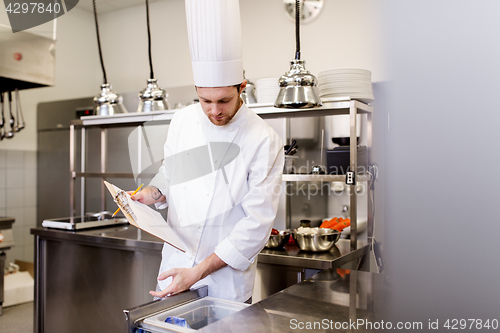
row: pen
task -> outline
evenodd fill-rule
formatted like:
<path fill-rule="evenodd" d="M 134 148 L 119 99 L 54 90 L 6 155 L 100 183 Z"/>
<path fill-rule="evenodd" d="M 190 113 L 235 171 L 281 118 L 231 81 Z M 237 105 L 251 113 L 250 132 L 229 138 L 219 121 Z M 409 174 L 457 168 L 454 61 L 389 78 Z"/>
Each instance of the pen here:
<path fill-rule="evenodd" d="M 142 184 L 131 194 L 134 195 L 141 189 L 144 184 Z M 120 208 L 118 208 L 114 213 L 112 216 L 113 218 L 120 210 Z"/>

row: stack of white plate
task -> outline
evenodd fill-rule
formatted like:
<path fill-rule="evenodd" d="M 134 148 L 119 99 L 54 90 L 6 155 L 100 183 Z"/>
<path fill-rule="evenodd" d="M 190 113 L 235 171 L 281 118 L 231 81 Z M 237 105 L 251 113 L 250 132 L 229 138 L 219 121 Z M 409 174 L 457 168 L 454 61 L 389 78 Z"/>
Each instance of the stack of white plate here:
<path fill-rule="evenodd" d="M 264 78 L 256 81 L 256 95 L 258 103 L 274 103 L 278 95 L 280 89 L 279 84 L 279 78 Z"/>
<path fill-rule="evenodd" d="M 344 97 L 347 97 L 367 103 L 371 103 L 374 99 L 371 80 L 371 72 L 363 69 L 332 69 L 318 73 L 318 86 L 321 99 Z"/>

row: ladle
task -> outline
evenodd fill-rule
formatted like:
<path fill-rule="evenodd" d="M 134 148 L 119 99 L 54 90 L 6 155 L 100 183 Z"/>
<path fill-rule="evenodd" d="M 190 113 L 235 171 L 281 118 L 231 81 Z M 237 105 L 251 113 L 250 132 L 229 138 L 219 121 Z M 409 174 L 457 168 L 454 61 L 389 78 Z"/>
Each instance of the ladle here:
<path fill-rule="evenodd" d="M 15 119 L 12 113 L 12 96 L 11 91 L 8 92 L 9 102 L 9 108 L 10 118 L 9 122 L 10 126 L 10 130 L 6 135 L 5 137 L 9 139 L 13 137 L 14 136 L 15 126 Z"/>
<path fill-rule="evenodd" d="M 3 92 L 0 92 L 0 99 L 1 109 L 0 128 L 0 141 L 4 139 L 5 138 L 5 134 L 4 123 L 5 125 L 4 116 L 4 107 Z"/>
<path fill-rule="evenodd" d="M 18 124 L 17 128 L 17 132 L 25 128 L 25 123 L 23 114 L 20 102 L 19 92 L 18 88 L 15 89 L 16 109 L 16 113 Z M 19 124 L 19 119 L 21 119 L 21 121 Z"/>

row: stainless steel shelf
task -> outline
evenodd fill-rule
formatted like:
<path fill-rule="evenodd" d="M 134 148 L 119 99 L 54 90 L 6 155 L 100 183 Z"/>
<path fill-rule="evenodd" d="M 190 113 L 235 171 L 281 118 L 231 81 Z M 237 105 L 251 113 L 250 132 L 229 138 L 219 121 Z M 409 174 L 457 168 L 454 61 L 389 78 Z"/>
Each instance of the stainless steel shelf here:
<path fill-rule="evenodd" d="M 118 114 L 107 116 L 85 116 L 80 119 L 72 122 L 72 124 L 79 126 L 97 126 L 119 124 L 124 125 L 129 124 L 142 123 L 150 121 L 164 121 L 168 122 L 172 119 L 173 115 L 177 110 L 171 110 L 167 111 L 156 111 L 145 113 L 128 113 Z"/>
<path fill-rule="evenodd" d="M 292 109 L 275 108 L 272 103 L 250 104 L 247 106 L 263 118 L 303 117 L 349 114 L 351 105 L 354 105 L 360 114 L 373 112 L 372 106 L 366 104 L 356 100 L 352 100 L 345 98 L 327 99 L 323 100 L 323 106 L 318 108 Z M 79 126 L 97 126 L 119 124 L 123 125 L 127 124 L 142 123 L 150 121 L 170 121 L 177 110 L 170 110 L 168 111 L 157 111 L 146 113 L 128 113 L 105 116 L 87 116 L 83 117 L 79 120 L 73 121 L 72 124 Z"/>
<path fill-rule="evenodd" d="M 335 181 L 340 182 L 346 182 L 346 175 L 320 175 L 298 174 L 283 174 L 282 179 L 284 181 L 295 181 L 314 182 L 312 181 L 319 182 L 331 182 Z M 357 181 L 370 181 L 370 175 L 357 175 Z"/>
<path fill-rule="evenodd" d="M 283 181 L 295 181 L 314 182 L 312 181 L 321 182 L 334 182 L 332 181 L 345 182 L 346 180 L 346 175 L 319 175 L 297 174 L 285 174 L 281 177 Z M 103 178 L 133 178 L 136 176 L 132 173 L 94 172 L 73 172 L 72 175 L 73 178 L 80 177 Z M 360 175 L 356 177 L 358 181 L 369 181 L 371 176 L 367 175 Z M 141 177 L 148 178 L 152 178 L 156 175 L 152 173 L 150 174 L 141 174 Z"/>
<path fill-rule="evenodd" d="M 356 100 L 350 100 L 347 98 L 341 99 L 343 100 L 331 99 L 323 100 L 323 106 L 318 108 L 296 109 L 275 108 L 272 103 L 264 104 L 250 104 L 247 106 L 263 118 L 272 118 L 295 117 L 328 116 L 333 115 L 349 114 L 351 106 L 354 106 L 357 110 L 359 114 L 368 113 L 373 113 L 373 108 L 371 106 Z"/>
<path fill-rule="evenodd" d="M 72 176 L 73 178 L 80 177 L 103 178 L 133 178 L 137 176 L 132 173 L 124 173 L 102 172 L 72 172 Z M 146 178 L 152 178 L 156 175 L 154 174 L 141 174 L 141 177 Z"/>
<path fill-rule="evenodd" d="M 269 264 L 274 265 L 298 267 L 324 270 L 324 269 L 340 267 L 344 264 L 362 256 L 370 251 L 371 245 L 363 241 L 357 241 L 357 249 L 353 250 L 350 245 L 350 239 L 340 239 L 329 252 L 312 252 L 300 251 L 296 245 L 286 245 L 283 249 L 277 250 L 264 248 L 258 255 L 258 264 Z"/>

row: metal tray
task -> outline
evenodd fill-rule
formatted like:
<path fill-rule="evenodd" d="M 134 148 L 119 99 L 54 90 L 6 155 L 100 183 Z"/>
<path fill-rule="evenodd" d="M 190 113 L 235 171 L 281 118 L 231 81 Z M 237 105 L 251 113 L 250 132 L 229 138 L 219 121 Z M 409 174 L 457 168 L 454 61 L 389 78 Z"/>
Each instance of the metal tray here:
<path fill-rule="evenodd" d="M 123 224 L 128 223 L 127 219 L 123 217 L 114 217 L 116 218 L 98 220 L 97 218 L 90 216 L 77 216 L 72 218 L 68 217 L 62 218 L 49 219 L 42 222 L 42 226 L 44 227 L 61 229 L 72 230 L 77 230 L 93 228 L 104 226 Z"/>

